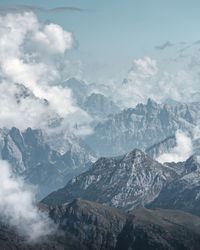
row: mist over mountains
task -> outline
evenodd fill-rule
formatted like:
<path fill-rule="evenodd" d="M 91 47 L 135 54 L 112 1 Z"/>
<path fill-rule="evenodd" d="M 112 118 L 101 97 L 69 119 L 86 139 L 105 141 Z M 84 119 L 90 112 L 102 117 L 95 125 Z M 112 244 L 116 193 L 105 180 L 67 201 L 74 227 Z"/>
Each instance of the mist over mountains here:
<path fill-rule="evenodd" d="M 123 81 L 119 82 L 109 81 L 104 83 L 84 81 L 76 71 L 68 57 L 68 52 L 77 46 L 73 34 L 60 26 L 51 22 L 41 23 L 34 12 L 24 11 L 20 13 L 10 13 L 0 16 L 0 145 L 0 249 L 94 249 L 98 250 L 123 249 L 199 249 L 200 243 L 199 225 L 200 221 L 200 108 L 198 70 L 190 64 L 190 69 L 195 68 L 190 75 L 188 57 L 184 61 L 187 67 L 174 71 L 148 56 L 135 60 Z M 162 50 L 173 45 L 167 43 L 163 46 L 157 46 L 157 49 Z"/>

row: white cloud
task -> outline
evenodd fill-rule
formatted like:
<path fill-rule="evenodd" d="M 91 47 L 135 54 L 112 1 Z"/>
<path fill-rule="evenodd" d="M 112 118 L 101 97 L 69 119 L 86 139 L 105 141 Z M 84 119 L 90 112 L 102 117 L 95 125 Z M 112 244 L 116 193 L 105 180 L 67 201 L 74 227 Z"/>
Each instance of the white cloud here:
<path fill-rule="evenodd" d="M 0 160 L 0 169 L 1 173 L 0 178 L 0 209 L 1 217 L 7 222 L 11 225 L 17 228 L 19 232 L 26 237 L 28 241 L 33 242 L 37 242 L 46 236 L 50 234 L 54 233 L 56 228 L 54 224 L 48 217 L 44 212 L 39 211 L 39 210 L 34 203 L 34 198 L 31 191 L 25 185 L 22 178 L 21 180 L 19 177 L 14 177 L 7 162 Z"/>
<path fill-rule="evenodd" d="M 128 81 L 133 81 L 133 82 L 139 78 L 145 79 L 151 77 L 155 76 L 158 72 L 157 62 L 149 57 L 144 57 L 144 59 L 139 59 L 135 60 L 133 65 L 129 73 Z"/>
<path fill-rule="evenodd" d="M 156 160 L 162 163 L 167 162 L 179 162 L 187 160 L 192 154 L 193 152 L 192 139 L 186 135 L 186 134 L 181 131 L 177 131 L 176 134 L 176 142 L 177 146 L 173 148 L 167 153 L 165 153 L 159 156 Z"/>
<path fill-rule="evenodd" d="M 30 34 L 28 39 L 26 42 L 26 46 L 33 51 L 37 52 L 36 53 L 40 52 L 42 55 L 51 53 L 52 54 L 64 54 L 66 50 L 70 50 L 73 46 L 73 42 L 72 33 L 64 30 L 58 25 L 56 24 L 49 24 L 44 26 L 43 27 L 42 29 L 38 29 L 34 32 Z"/>
<path fill-rule="evenodd" d="M 135 60 L 126 77 L 122 84 L 115 86 L 116 93 L 114 97 L 116 101 L 122 103 L 124 107 L 133 107 L 139 103 L 146 103 L 147 99 L 151 98 L 160 103 L 164 102 L 166 99 L 170 98 L 180 102 L 187 102 L 192 101 L 192 97 L 195 93 L 199 91 L 199 68 L 197 63 L 190 64 L 194 61 L 194 59 L 191 52 L 191 56 L 189 56 L 184 59 L 178 58 L 174 59 L 167 55 L 163 57 L 156 60 L 149 57 L 146 57 Z M 194 64 L 196 67 L 190 67 Z M 178 52 L 174 52 L 175 54 Z"/>
<path fill-rule="evenodd" d="M 26 127 L 39 128 L 44 127 L 48 122 L 48 118 L 57 114 L 65 120 L 65 124 L 68 122 L 72 128 L 77 123 L 89 123 L 90 117 L 82 110 L 75 105 L 69 89 L 64 88 L 57 86 L 52 86 L 52 84 L 61 82 L 66 78 L 70 62 L 66 58 L 67 51 L 71 49 L 74 43 L 72 33 L 65 30 L 60 26 L 56 24 L 41 24 L 34 13 L 28 12 L 23 13 L 11 13 L 4 16 L 0 16 L 0 75 L 1 79 L 0 88 L 0 118 L 0 126 L 10 127 L 15 126 L 21 129 L 25 129 Z M 17 91 L 15 83 L 20 83 L 30 89 L 37 98 L 23 98 L 20 104 L 16 104 L 15 96 Z M 45 106 L 38 98 L 48 100 L 49 104 Z M 80 114 L 80 120 L 77 119 L 77 113 Z"/>
<path fill-rule="evenodd" d="M 73 47 L 73 38 L 71 32 L 65 31 L 59 25 L 51 24 L 44 25 L 39 22 L 34 13 L 25 13 L 21 14 L 8 14 L 5 16 L 0 16 L 0 21 L 1 25 L 0 32 L 0 55 L 1 53 L 0 64 L 1 74 L 2 78 L 13 81 L 19 81 L 25 84 L 36 83 L 39 85 L 46 84 L 59 79 L 59 60 L 63 62 L 65 53 Z"/>

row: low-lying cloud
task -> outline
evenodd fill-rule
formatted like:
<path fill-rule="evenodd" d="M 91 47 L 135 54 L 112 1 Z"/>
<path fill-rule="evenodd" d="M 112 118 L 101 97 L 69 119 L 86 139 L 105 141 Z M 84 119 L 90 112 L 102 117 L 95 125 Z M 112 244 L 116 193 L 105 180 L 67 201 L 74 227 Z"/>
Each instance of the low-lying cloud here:
<path fill-rule="evenodd" d="M 5 161 L 0 160 L 0 169 L 1 173 L 0 178 L 0 210 L 1 218 L 7 222 L 12 226 L 16 227 L 19 233 L 23 235 L 30 242 L 34 243 L 44 239 L 45 236 L 50 235 L 54 233 L 56 229 L 55 225 L 44 212 L 39 211 L 39 210 L 34 203 L 34 198 L 31 190 L 27 187 L 22 179 L 18 177 L 13 176 L 11 169 L 8 163 Z"/>
<path fill-rule="evenodd" d="M 177 131 L 176 134 L 176 147 L 172 148 L 168 153 L 165 153 L 159 156 L 156 160 L 162 163 L 167 162 L 179 162 L 187 160 L 193 153 L 192 139 L 184 133 L 181 131 Z"/>

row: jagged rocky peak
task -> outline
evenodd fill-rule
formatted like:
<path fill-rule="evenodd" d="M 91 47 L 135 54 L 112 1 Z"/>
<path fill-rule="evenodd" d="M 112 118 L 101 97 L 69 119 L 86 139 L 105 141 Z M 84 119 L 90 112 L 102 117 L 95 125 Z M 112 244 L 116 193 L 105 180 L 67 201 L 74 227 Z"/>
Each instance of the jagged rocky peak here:
<path fill-rule="evenodd" d="M 149 204 L 148 207 L 153 208 L 179 209 L 185 211 L 198 215 L 200 215 L 200 209 L 199 211 L 200 201 L 200 165 L 198 161 L 198 156 L 192 155 L 186 162 L 174 163 L 167 163 L 167 165 L 175 169 L 179 169 L 180 175 L 179 173 L 178 177 L 168 183 L 162 190 L 156 199 Z"/>
<path fill-rule="evenodd" d="M 170 136 L 160 142 L 157 143 L 147 148 L 145 151 L 151 158 L 155 159 L 159 157 L 161 155 L 165 153 L 171 152 L 169 151 L 176 146 L 177 146 L 176 139 L 176 137 L 174 136 Z"/>
<path fill-rule="evenodd" d="M 149 99 L 146 105 L 144 104 L 139 104 L 134 108 L 130 108 L 122 111 L 97 124 L 94 129 L 94 133 L 86 137 L 86 141 L 95 151 L 100 156 L 114 156 L 123 154 L 128 152 L 133 148 L 139 148 L 143 150 L 152 146 L 152 145 L 164 140 L 169 137 L 172 137 L 179 129 L 184 132 L 191 134 L 200 118 L 200 103 L 169 105 L 158 104 Z"/>
<path fill-rule="evenodd" d="M 54 138 L 40 129 L 27 128 L 26 130 L 22 131 L 15 127 L 10 128 L 12 129 L 0 129 L 0 155 L 3 160 L 7 160 L 10 164 L 13 173 L 25 177 L 26 182 L 37 185 L 37 199 L 44 197 L 49 193 L 64 186 L 68 180 L 70 180 L 73 176 L 83 172 L 96 160 L 95 156 L 87 145 L 86 145 L 77 137 L 69 132 L 64 134 L 56 134 Z M 56 146 L 60 144 L 60 147 Z"/>
<path fill-rule="evenodd" d="M 136 105 L 135 109 L 130 108 L 130 112 L 131 111 L 137 114 L 147 114 L 147 112 L 150 112 L 151 113 L 156 110 L 160 110 L 161 104 L 158 104 L 157 102 L 150 98 L 149 97 L 146 104 L 140 103 Z"/>
<path fill-rule="evenodd" d="M 147 103 L 147 107 L 150 108 L 155 108 L 159 106 L 159 104 L 157 102 L 150 98 L 148 98 Z"/>
<path fill-rule="evenodd" d="M 16 92 L 15 96 L 17 100 L 18 104 L 19 103 L 21 98 L 23 98 L 24 99 L 28 97 L 35 98 L 35 96 L 31 90 L 24 85 L 19 83 L 17 83 L 15 84 L 16 88 L 17 92 Z"/>
<path fill-rule="evenodd" d="M 65 81 L 60 84 L 61 86 L 69 88 L 72 92 L 73 97 L 78 105 L 82 106 L 85 100 L 85 98 L 88 94 L 88 86 L 84 81 L 76 79 L 77 78 L 71 78 Z"/>
<path fill-rule="evenodd" d="M 10 131 L 9 130 L 9 134 L 12 136 L 10 137 L 17 139 L 21 137 L 21 133 L 19 129 L 15 127 L 12 127 Z"/>
<path fill-rule="evenodd" d="M 104 118 L 109 115 L 112 114 L 112 115 L 120 111 L 120 108 L 111 100 L 107 97 L 102 94 L 98 93 L 93 93 L 87 97 L 84 103 L 83 107 L 90 115 Z"/>
<path fill-rule="evenodd" d="M 198 158 L 198 156 L 197 155 L 193 155 L 188 159 L 186 160 L 185 165 L 185 169 L 186 173 L 189 173 L 198 170 L 196 169 L 200 169 L 200 164 Z"/>
<path fill-rule="evenodd" d="M 137 159 L 137 162 L 141 162 L 139 161 L 143 159 L 143 158 L 147 158 L 147 156 L 144 152 L 139 149 L 134 149 L 134 150 L 126 154 L 125 155 L 123 159 L 123 161 L 127 161 L 129 160 L 133 161 L 131 160 L 136 161 Z"/>
<path fill-rule="evenodd" d="M 41 104 L 45 105 L 49 105 L 49 104 L 48 100 L 44 98 L 44 99 L 39 98 L 27 87 L 23 84 L 21 83 L 15 83 L 16 90 L 15 95 L 16 100 L 17 104 L 20 104 L 23 99 L 27 99 L 28 98 L 33 99 L 40 102 Z"/>
<path fill-rule="evenodd" d="M 140 150 L 136 149 L 131 152 L 121 157 L 105 158 L 101 158 L 95 163 L 91 167 L 88 171 L 74 178 L 63 188 L 47 196 L 42 202 L 49 205 L 62 204 L 66 202 L 70 202 L 72 199 L 80 197 L 80 198 L 97 202 L 119 208 L 127 210 L 137 207 L 143 206 L 153 200 L 159 193 L 168 180 L 171 180 L 176 174 L 172 168 L 164 166 L 161 164 L 153 160 Z"/>
<path fill-rule="evenodd" d="M 91 167 L 91 169 L 98 170 L 102 169 L 101 170 L 101 172 L 104 168 L 106 170 L 115 168 L 116 169 L 126 169 L 126 171 L 132 171 L 133 167 L 135 169 L 138 167 L 140 169 L 144 168 L 149 164 L 145 165 L 145 163 L 152 163 L 153 161 L 153 159 L 152 159 L 142 151 L 138 149 L 134 149 L 134 150 L 122 156 L 114 157 L 102 157 L 97 160 Z"/>

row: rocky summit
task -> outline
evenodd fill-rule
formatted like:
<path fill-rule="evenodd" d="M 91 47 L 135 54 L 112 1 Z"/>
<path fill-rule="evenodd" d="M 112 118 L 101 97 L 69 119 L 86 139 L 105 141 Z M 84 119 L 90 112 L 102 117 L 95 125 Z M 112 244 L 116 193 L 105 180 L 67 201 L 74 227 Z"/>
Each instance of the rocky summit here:
<path fill-rule="evenodd" d="M 200 117 L 200 103 L 179 104 L 175 105 L 163 104 L 159 104 L 149 98 L 147 104 L 139 104 L 134 108 L 125 109 L 120 112 L 109 117 L 104 121 L 99 122 L 94 129 L 94 133 L 88 136 L 86 139 L 87 144 L 100 156 L 105 156 L 105 157 L 121 155 L 130 151 L 134 148 L 138 148 L 144 150 L 164 140 L 169 137 L 173 137 L 178 129 L 185 131 L 190 135 L 197 124 Z"/>
<path fill-rule="evenodd" d="M 163 208 L 178 209 L 192 213 L 200 216 L 200 208 L 199 210 L 200 204 L 200 165 L 198 161 L 197 157 L 194 156 L 189 158 L 186 162 L 182 163 L 182 169 L 185 171 L 177 178 L 168 183 L 162 190 L 158 196 L 153 202 L 148 205 L 148 207 L 153 208 Z M 174 163 L 167 164 L 174 168 L 178 165 Z M 178 164 L 181 165 L 181 163 Z"/>
<path fill-rule="evenodd" d="M 140 150 L 136 149 L 131 152 L 120 157 L 110 158 L 101 158 L 89 168 L 89 170 L 71 179 L 64 188 L 58 190 L 52 193 L 42 200 L 42 203 L 52 206 L 60 205 L 70 202 L 76 198 L 85 199 L 125 210 L 126 211 L 141 207 L 171 209 L 177 209 L 192 213 L 196 215 L 200 215 L 199 209 L 200 201 L 200 165 L 198 160 L 198 156 L 192 156 L 185 162 L 161 164 L 152 159 Z"/>
<path fill-rule="evenodd" d="M 62 204 L 70 201 L 76 198 L 80 198 L 98 202 L 104 204 L 123 209 L 128 210 L 138 207 L 144 206 L 154 200 L 159 194 L 162 189 L 170 180 L 174 179 L 177 175 L 176 171 L 172 168 L 168 166 L 165 166 L 152 159 L 140 150 L 136 149 L 131 152 L 120 157 L 112 158 L 101 158 L 91 166 L 89 170 L 80 175 L 73 178 L 64 188 L 52 193 L 44 199 L 43 198 L 42 203 L 53 205 Z"/>

